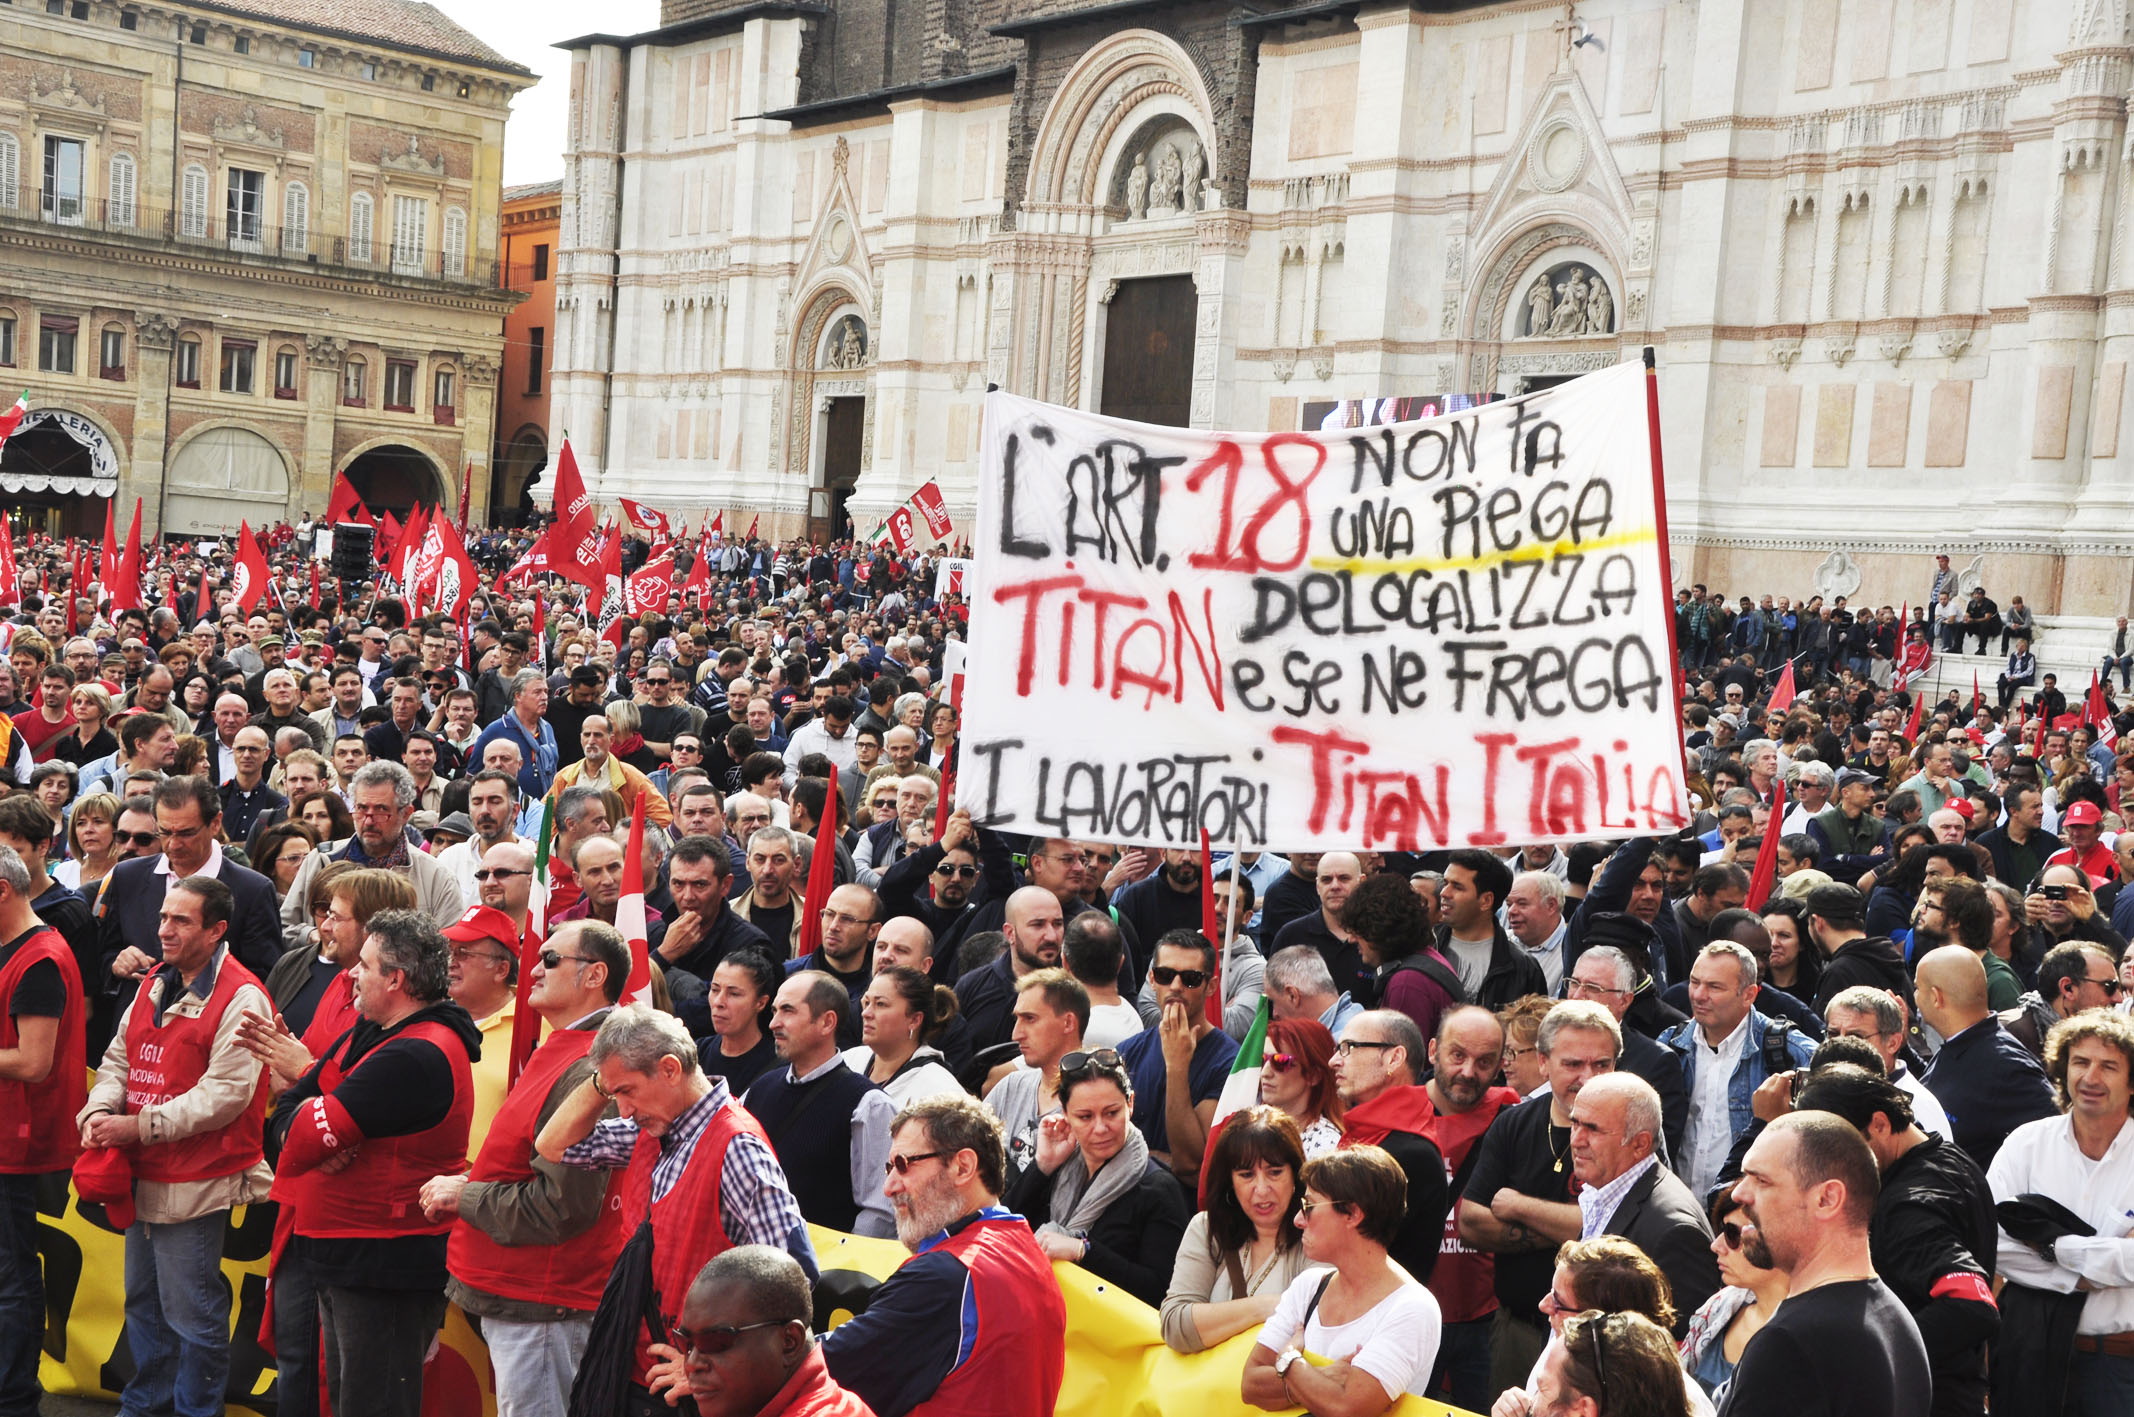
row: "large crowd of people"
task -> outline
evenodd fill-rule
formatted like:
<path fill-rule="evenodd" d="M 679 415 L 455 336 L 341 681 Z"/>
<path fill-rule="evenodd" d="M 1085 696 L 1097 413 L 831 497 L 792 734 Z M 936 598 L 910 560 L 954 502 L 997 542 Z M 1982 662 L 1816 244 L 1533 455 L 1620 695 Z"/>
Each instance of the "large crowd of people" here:
<path fill-rule="evenodd" d="M 57 1175 L 125 1237 L 125 1412 L 217 1413 L 229 1384 L 231 1293 L 219 1275 L 231 1209 L 273 1202 L 270 1337 L 280 1413 L 413 1417 L 448 1305 L 481 1334 L 501 1414 L 1050 1414 L 1068 1377 L 1063 1265 L 1145 1304 L 1151 1336 L 1184 1354 L 1235 1344 L 1238 1400 L 1268 1410 L 1368 1417 L 1412 1394 L 1497 1416 L 2121 1414 L 2134 1409 L 2134 1019 L 2130 1019 L 2134 765 L 2110 716 L 2069 723 L 2042 690 L 1921 706 L 1883 670 L 1908 662 L 1897 619 L 1684 591 L 1677 614 L 1694 825 L 1673 837 L 1424 852 L 1201 853 L 998 833 L 952 806 L 959 714 L 943 661 L 966 619 L 925 556 L 751 541 L 710 547 L 706 590 L 608 624 L 580 586 L 518 575 L 527 532 L 473 539 L 482 583 L 454 618 L 379 586 L 316 580 L 310 526 L 277 529 L 265 598 L 236 603 L 229 547 L 172 544 L 139 606 L 114 604 L 63 544 L 22 546 L 0 704 L 0 1417 L 36 1412 L 45 1324 L 38 1190 Z M 811 1227 L 897 1240 L 910 1257 L 833 1328 Z M 1937 575 L 1919 638 L 2026 636 L 2023 604 L 1966 611 Z M 1254 1099 L 1218 1113 L 1243 1047 L 1259 1050 Z"/>

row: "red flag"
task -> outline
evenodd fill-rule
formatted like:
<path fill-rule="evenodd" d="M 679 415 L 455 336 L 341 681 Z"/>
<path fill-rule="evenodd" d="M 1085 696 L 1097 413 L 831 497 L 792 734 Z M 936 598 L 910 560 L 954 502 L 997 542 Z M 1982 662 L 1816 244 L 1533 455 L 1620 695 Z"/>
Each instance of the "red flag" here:
<path fill-rule="evenodd" d="M 136 508 L 125 549 L 120 556 L 111 595 L 114 611 L 145 608 L 142 588 L 144 561 L 141 538 L 142 499 L 137 497 Z"/>
<path fill-rule="evenodd" d="M 604 593 L 603 569 L 593 538 L 595 515 L 567 436 L 558 457 L 557 477 L 553 499 L 555 517 L 550 536 L 550 557 L 554 571 L 583 585 L 597 595 Z"/>
<path fill-rule="evenodd" d="M 711 532 L 707 529 L 699 538 L 692 565 L 681 591 L 683 603 L 688 603 L 693 592 L 698 609 L 703 610 L 705 599 L 710 591 L 709 550 Z"/>
<path fill-rule="evenodd" d="M 548 554 L 549 543 L 548 532 L 543 530 L 522 556 L 497 582 L 497 587 L 501 588 L 522 577 L 529 580 L 535 575 L 550 570 Z"/>
<path fill-rule="evenodd" d="M 410 517 L 395 539 L 393 552 L 387 564 L 388 573 L 404 593 L 411 594 L 420 585 L 413 577 L 418 568 L 417 557 L 427 537 L 427 520 L 424 509 L 419 503 L 411 512 Z"/>
<path fill-rule="evenodd" d="M 620 532 L 604 539 L 600 551 L 601 587 L 598 616 L 598 634 L 620 649 L 622 642 L 621 620 L 623 616 L 624 588 L 620 565 Z"/>
<path fill-rule="evenodd" d="M 329 526 L 357 519 L 355 514 L 359 508 L 367 511 L 349 480 L 345 470 L 336 473 L 330 493 L 325 519 Z"/>
<path fill-rule="evenodd" d="M 381 564 L 389 562 L 399 545 L 405 529 L 389 509 L 384 515 L 378 526 L 373 548 L 374 559 Z"/>
<path fill-rule="evenodd" d="M 1785 664 L 1780 677 L 1770 697 L 1766 715 L 1783 715 L 1797 696 L 1792 661 L 1788 660 Z"/>
<path fill-rule="evenodd" d="M 884 524 L 884 531 L 899 555 L 906 555 L 911 551 L 916 539 L 914 520 L 909 506 L 901 506 L 890 513 Z"/>
<path fill-rule="evenodd" d="M 0 414 L 0 447 L 4 447 L 6 441 L 27 414 L 27 390 L 24 390 L 13 404 Z"/>
<path fill-rule="evenodd" d="M 624 613 L 639 616 L 664 613 L 672 599 L 674 590 L 672 552 L 668 551 L 655 556 L 624 581 Z"/>
<path fill-rule="evenodd" d="M 634 807 L 624 862 L 620 895 L 615 912 L 615 926 L 630 944 L 631 966 L 622 1001 L 626 1004 L 652 1002 L 648 936 L 648 922 L 642 864 L 647 795 L 640 791 Z"/>
<path fill-rule="evenodd" d="M 2041 706 L 2032 754 L 2033 758 L 2042 764 L 2045 756 L 2045 745 L 2048 715 Z"/>
<path fill-rule="evenodd" d="M 473 471 L 471 457 L 466 463 L 458 512 L 458 524 L 463 530 L 468 523 Z"/>
<path fill-rule="evenodd" d="M 1221 979 L 1224 945 L 1221 933 L 1222 925 L 1212 890 L 1214 875 L 1210 835 L 1204 825 L 1200 831 L 1200 863 L 1201 867 L 1200 898 L 1203 934 L 1214 948 L 1215 968 L 1205 1003 L 1206 1016 L 1209 1022 L 1218 1028 L 1222 1027 L 1223 1011 Z"/>
<path fill-rule="evenodd" d="M 751 542 L 757 538 L 760 519 L 760 514 L 752 517 L 751 523 L 744 539 Z"/>
<path fill-rule="evenodd" d="M 1754 868 L 1747 898 L 1750 908 L 1760 910 L 1770 898 L 1776 879 L 1776 853 L 1785 813 L 1785 786 L 1783 776 L 1774 778 L 1771 809 Z"/>
<path fill-rule="evenodd" d="M 954 798 L 956 778 L 954 759 L 953 755 L 942 763 L 933 834 L 933 840 L 938 843 L 944 836 L 947 822 L 954 809 Z"/>
<path fill-rule="evenodd" d="M 930 479 L 915 491 L 908 504 L 917 508 L 924 519 L 930 536 L 937 540 L 945 540 L 953 529 L 953 524 L 948 514 L 942 494 L 937 482 Z"/>
<path fill-rule="evenodd" d="M 1906 740 L 1910 743 L 1916 745 L 1920 734 L 1924 711 L 1925 697 L 1923 692 L 1914 694 L 1911 713 L 1905 733 Z"/>
<path fill-rule="evenodd" d="M 234 595 L 240 612 L 248 616 L 266 593 L 272 572 L 256 538 L 249 527 L 248 521 L 243 521 L 241 527 L 234 573 Z"/>
<path fill-rule="evenodd" d="M 456 527 L 441 516 L 432 520 L 426 541 L 434 540 L 438 545 L 437 553 L 429 559 L 423 573 L 422 588 L 426 591 L 434 587 L 435 597 L 433 607 L 455 622 L 461 619 L 462 613 L 477 584 L 476 568 Z"/>
<path fill-rule="evenodd" d="M 713 516 L 707 528 L 707 534 L 715 538 L 723 538 L 723 508 Z"/>
<path fill-rule="evenodd" d="M 838 774 L 832 773 L 827 780 L 827 790 L 822 818 L 818 821 L 803 907 L 802 932 L 799 951 L 802 955 L 812 954 L 821 948 L 821 914 L 834 887 L 837 843 L 838 793 Z"/>
<path fill-rule="evenodd" d="M 353 523 L 377 528 L 378 522 L 365 504 L 358 502 L 351 510 L 346 520 Z"/>
<path fill-rule="evenodd" d="M 107 499 L 107 516 L 98 574 L 97 578 L 108 596 L 115 584 L 121 554 L 115 528 L 115 498 Z"/>
<path fill-rule="evenodd" d="M 545 595 L 536 587 L 534 598 L 534 606 L 530 637 L 534 665 L 545 671 L 549 668 L 548 645 L 545 632 Z"/>
<path fill-rule="evenodd" d="M 11 530 L 4 516 L 0 516 L 0 605 L 11 606 L 19 605 L 21 600 L 21 586 L 14 554 Z"/>
<path fill-rule="evenodd" d="M 1909 674 L 1906 664 L 1909 647 L 1909 606 L 1906 600 L 1900 613 L 1896 659 L 1891 686 L 1893 692 L 1902 692 L 1908 680 Z"/>
<path fill-rule="evenodd" d="M 2103 683 L 2094 669 L 2092 682 L 2085 700 L 2084 711 L 2084 721 L 2093 731 L 2096 740 L 2109 748 L 2116 744 L 2119 735 L 2105 700 Z"/>
<path fill-rule="evenodd" d="M 1976 717 L 1982 704 L 1982 696 L 1978 671 L 1974 667 L 1974 694 L 1971 706 L 1971 717 Z"/>
<path fill-rule="evenodd" d="M 663 540 L 672 540 L 672 532 L 669 517 L 656 509 L 648 507 L 629 498 L 620 498 L 619 502 L 625 517 L 635 526 Z"/>

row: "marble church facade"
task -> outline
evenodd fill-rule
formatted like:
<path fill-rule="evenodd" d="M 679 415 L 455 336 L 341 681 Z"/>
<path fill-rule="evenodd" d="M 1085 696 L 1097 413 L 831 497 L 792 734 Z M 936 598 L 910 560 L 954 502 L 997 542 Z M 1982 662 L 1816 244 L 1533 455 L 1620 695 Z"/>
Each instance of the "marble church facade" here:
<path fill-rule="evenodd" d="M 2075 621 L 2128 611 L 2134 528 L 2134 429 L 2123 438 L 2134 301 L 2125 236 L 2134 27 L 2127 0 L 1588 0 L 1584 3 L 1304 3 L 1279 12 L 1218 3 L 672 0 L 658 31 L 572 40 L 572 113 L 558 265 L 551 446 L 567 432 L 598 500 L 628 495 L 682 514 L 724 507 L 783 535 L 874 521 L 931 477 L 961 514 L 974 498 L 981 397 L 987 383 L 1077 407 L 1202 427 L 1297 428 L 1359 400 L 1516 392 L 1658 349 L 1676 577 L 1739 591 L 1920 600 L 1937 550 L 1993 593 Z"/>

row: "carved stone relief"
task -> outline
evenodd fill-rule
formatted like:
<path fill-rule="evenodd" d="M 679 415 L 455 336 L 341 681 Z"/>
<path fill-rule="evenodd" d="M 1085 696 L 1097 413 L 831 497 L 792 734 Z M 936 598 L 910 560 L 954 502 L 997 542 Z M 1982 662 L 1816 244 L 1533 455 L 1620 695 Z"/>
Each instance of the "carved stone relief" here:
<path fill-rule="evenodd" d="M 1614 299 L 1604 277 L 1587 262 L 1565 262 L 1537 275 L 1523 293 L 1524 310 L 1517 331 L 1519 339 L 1564 338 L 1613 333 L 1615 329 Z"/>

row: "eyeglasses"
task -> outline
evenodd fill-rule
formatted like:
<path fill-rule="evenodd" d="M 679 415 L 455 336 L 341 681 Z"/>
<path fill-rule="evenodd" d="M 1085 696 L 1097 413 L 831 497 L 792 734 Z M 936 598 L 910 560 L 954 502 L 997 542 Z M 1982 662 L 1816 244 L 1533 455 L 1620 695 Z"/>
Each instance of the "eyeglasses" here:
<path fill-rule="evenodd" d="M 1078 1075 L 1095 1070 L 1124 1070 L 1121 1056 L 1115 1049 L 1104 1048 L 1095 1050 L 1070 1052 L 1062 1058 L 1060 1068 L 1061 1077 L 1065 1080 L 1070 1074 Z"/>
<path fill-rule="evenodd" d="M 1297 1221 L 1301 1225 L 1314 1209 L 1322 1207 L 1330 1208 L 1338 1213 L 1345 1210 L 1346 1203 L 1329 1199 L 1312 1200 L 1308 1199 L 1300 1203 L 1298 1210 Z"/>
<path fill-rule="evenodd" d="M 129 832 L 119 831 L 114 833 L 115 841 L 130 843 L 135 846 L 153 846 L 160 838 L 158 833 L 153 831 L 141 832 Z"/>
<path fill-rule="evenodd" d="M 945 862 L 936 867 L 933 874 L 938 876 L 965 879 L 975 878 L 979 873 L 979 869 L 974 865 L 958 865 Z"/>
<path fill-rule="evenodd" d="M 1574 1304 L 1561 1300 L 1552 1288 L 1544 1294 L 1539 1306 L 1543 1312 L 1552 1315 L 1563 1313 L 1574 1313 L 1583 1312 Z"/>
<path fill-rule="evenodd" d="M 1740 1249 L 1742 1245 L 1743 1232 L 1739 1223 L 1730 1221 L 1721 1225 L 1718 1232 L 1730 1249 Z"/>
<path fill-rule="evenodd" d="M 654 686 L 669 685 L 674 682 L 671 676 L 655 677 L 648 676 L 645 681 L 649 685 Z"/>
<path fill-rule="evenodd" d="M 497 868 L 478 868 L 472 874 L 475 881 L 501 880 L 519 876 L 531 876 L 533 872 L 527 869 Z"/>
<path fill-rule="evenodd" d="M 692 1331 L 679 1325 L 671 1326 L 670 1331 L 676 1347 L 685 1358 L 693 1353 L 702 1353 L 708 1356 L 724 1354 L 733 1348 L 740 1334 L 754 1330 L 782 1327 L 791 1320 L 771 1320 L 742 1325 L 716 1325 Z"/>
<path fill-rule="evenodd" d="M 1597 1383 L 1600 1389 L 1600 1411 L 1609 1411 L 1606 1389 L 1605 1362 L 1605 1340 L 1609 1321 L 1616 1316 L 1596 1310 L 1587 1310 L 1566 1320 L 1564 1339 L 1567 1349 L 1589 1331 L 1592 1337 L 1593 1361 Z"/>
<path fill-rule="evenodd" d="M 2123 985 L 2117 977 L 2109 977 L 2104 979 L 2086 978 L 2086 982 L 2104 990 L 2108 997 L 2116 998 L 2122 993 Z"/>
<path fill-rule="evenodd" d="M 1263 1063 L 1278 1072 L 1286 1072 L 1296 1067 L 1299 1062 L 1298 1056 L 1290 1053 L 1263 1053 Z"/>
<path fill-rule="evenodd" d="M 1589 983 L 1574 977 L 1565 981 L 1566 995 L 1573 997 L 1629 996 L 1633 991 L 1605 987 Z"/>
<path fill-rule="evenodd" d="M 1338 1044 L 1335 1051 L 1338 1055 L 1348 1056 L 1358 1049 L 1384 1050 L 1402 1045 L 1393 1042 L 1364 1040 L 1349 1040 L 1345 1039 Z"/>
<path fill-rule="evenodd" d="M 540 962 L 545 969 L 553 970 L 559 967 L 562 962 L 568 961 L 587 964 L 601 962 L 589 957 L 562 954 L 559 950 L 551 948 L 542 950 L 539 956 Z"/>
<path fill-rule="evenodd" d="M 921 1153 L 892 1155 L 884 1161 L 884 1176 L 892 1172 L 900 1176 L 908 1175 L 909 1171 L 914 1164 L 928 1160 L 946 1158 L 954 1153 L 945 1151 L 932 1151 Z"/>
<path fill-rule="evenodd" d="M 1151 968 L 1151 977 L 1157 985 L 1166 987 L 1176 982 L 1189 989 L 1202 987 L 1209 977 L 1206 971 L 1191 969 L 1178 969 L 1162 966 L 1156 966 Z"/>
<path fill-rule="evenodd" d="M 819 914 L 825 924 L 841 928 L 849 926 L 863 925 L 874 923 L 870 920 L 845 913 L 825 908 Z"/>
<path fill-rule="evenodd" d="M 472 959 L 483 959 L 498 963 L 509 963 L 509 955 L 499 951 L 477 949 L 469 947 L 449 947 L 448 952 L 449 957 L 463 962 Z"/>

